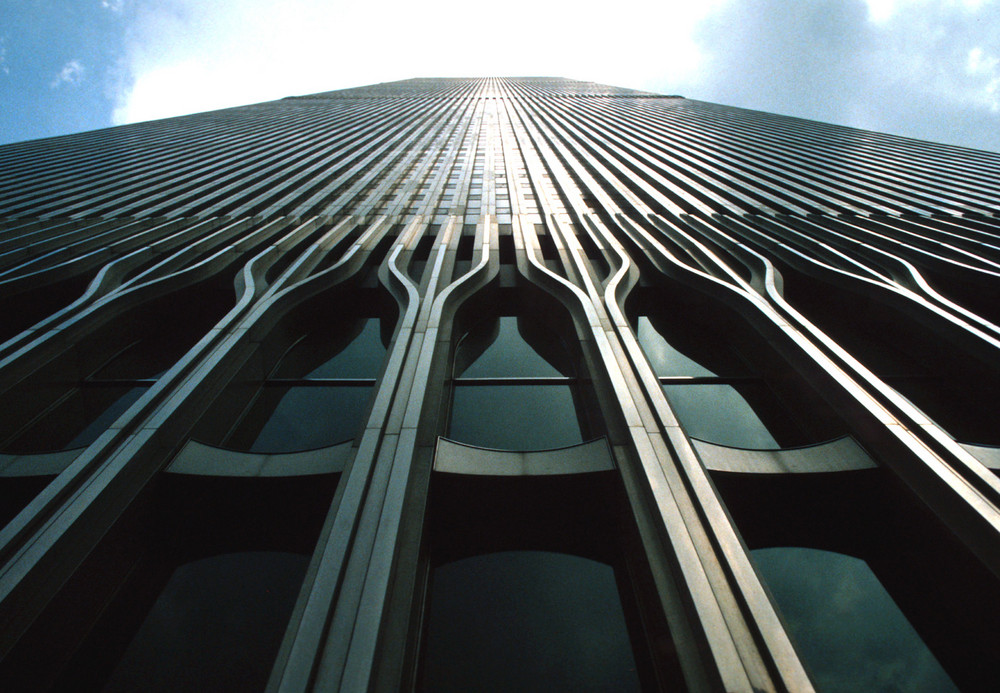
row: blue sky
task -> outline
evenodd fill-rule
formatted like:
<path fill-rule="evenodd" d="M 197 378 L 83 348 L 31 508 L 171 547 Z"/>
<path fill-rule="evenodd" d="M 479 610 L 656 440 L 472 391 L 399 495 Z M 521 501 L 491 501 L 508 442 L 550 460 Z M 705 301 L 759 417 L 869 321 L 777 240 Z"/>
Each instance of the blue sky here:
<path fill-rule="evenodd" d="M 367 3 L 323 0 L 3 0 L 0 4 L 0 144 L 363 84 L 420 76 L 555 75 L 639 88 L 934 140 L 1000 151 L 1000 0 L 678 0 L 601 2 L 519 0 L 474 4 L 457 0 Z"/>
<path fill-rule="evenodd" d="M 7 142 L 105 127 L 111 124 L 117 91 L 116 80 L 128 73 L 117 64 L 124 52 L 124 15 L 101 6 L 100 0 L 75 2 L 49 2 L 45 0 L 4 0 L 0 12 L 0 141 Z"/>

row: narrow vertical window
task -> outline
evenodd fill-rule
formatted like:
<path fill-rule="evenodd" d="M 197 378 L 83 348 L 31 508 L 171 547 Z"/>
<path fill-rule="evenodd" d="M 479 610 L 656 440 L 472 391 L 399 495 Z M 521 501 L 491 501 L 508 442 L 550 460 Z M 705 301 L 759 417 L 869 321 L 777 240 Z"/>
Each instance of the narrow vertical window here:
<path fill-rule="evenodd" d="M 794 374 L 791 368 L 755 330 L 724 308 L 672 288 L 639 293 L 629 305 L 637 338 L 670 404 L 688 435 L 715 444 L 752 449 L 773 449 L 821 442 L 843 434 L 844 429 L 826 404 Z"/>
<path fill-rule="evenodd" d="M 302 337 L 290 347 L 265 380 L 250 408 L 229 437 L 226 447 L 264 453 L 291 452 L 329 446 L 352 439 L 361 428 L 371 395 L 386 355 L 387 335 L 383 334 L 385 325 L 380 317 L 370 317 L 351 323 L 318 327 Z"/>
<path fill-rule="evenodd" d="M 427 527 L 430 569 L 417 689 L 422 691 L 681 690 L 680 675 L 667 626 L 658 606 L 634 584 L 650 570 L 642 554 L 631 549 L 635 536 L 630 513 L 623 505 L 616 471 L 569 475 L 506 477 L 437 473 L 433 479 Z"/>
<path fill-rule="evenodd" d="M 86 447 L 94 441 L 221 319 L 231 302 L 231 277 L 220 277 L 182 290 L 122 314 L 110 323 L 80 338 L 74 345 L 3 396 L 8 413 L 0 423 L 0 451 L 19 454 L 52 452 Z"/>
<path fill-rule="evenodd" d="M 758 570 L 766 582 L 818 691 L 841 692 L 889 690 L 911 693 L 944 693 L 958 689 L 865 561 L 839 553 L 799 547 L 777 547 L 754 550 L 752 554 Z"/>
<path fill-rule="evenodd" d="M 529 320 L 512 316 L 502 316 L 497 319 L 482 321 L 462 338 L 456 351 L 454 390 L 448 437 L 482 447 L 513 450 L 548 449 L 578 444 L 590 436 L 579 412 L 581 404 L 579 385 L 569 352 L 556 334 Z"/>

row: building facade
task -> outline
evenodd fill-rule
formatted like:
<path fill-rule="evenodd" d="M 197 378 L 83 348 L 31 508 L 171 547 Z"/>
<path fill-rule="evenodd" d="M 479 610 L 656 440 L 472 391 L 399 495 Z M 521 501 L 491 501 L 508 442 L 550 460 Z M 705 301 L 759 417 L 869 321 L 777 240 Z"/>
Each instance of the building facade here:
<path fill-rule="evenodd" d="M 1000 675 L 1000 416 L 1000 155 L 637 91 L 554 78 L 407 80 L 0 147 L 0 440 L 0 680 L 3 690 L 662 690 L 666 691 L 993 690 Z"/>

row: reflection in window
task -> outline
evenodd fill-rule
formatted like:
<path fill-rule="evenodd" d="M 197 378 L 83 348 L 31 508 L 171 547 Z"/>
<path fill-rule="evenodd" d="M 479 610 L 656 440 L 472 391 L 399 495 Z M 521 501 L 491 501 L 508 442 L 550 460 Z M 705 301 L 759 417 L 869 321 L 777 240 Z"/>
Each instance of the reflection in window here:
<path fill-rule="evenodd" d="M 752 554 L 759 573 L 772 594 L 800 655 L 810 672 L 817 690 L 822 692 L 895 691 L 910 693 L 957 691 L 956 687 L 864 560 L 840 554 L 813 549 L 780 547 L 753 550 Z"/>
<path fill-rule="evenodd" d="M 960 442 L 1000 446 L 1000 428 L 997 424 L 994 402 L 1000 385 L 1000 370 L 997 366 L 994 349 L 967 335 L 943 319 L 907 300 L 892 297 L 888 292 L 857 293 L 836 285 L 817 280 L 787 268 L 782 268 L 785 295 L 791 304 L 884 381 L 944 428 Z M 984 291 L 983 299 L 996 304 L 995 296 Z"/>
<path fill-rule="evenodd" d="M 346 326 L 341 323 L 319 327 L 298 340 L 280 360 L 262 386 L 255 400 L 226 443 L 231 448 L 266 453 L 290 452 L 325 447 L 353 439 L 362 425 L 367 406 L 387 352 L 387 340 L 383 334 L 383 321 L 379 318 L 369 318 Z"/>
<path fill-rule="evenodd" d="M 690 436 L 722 445 L 755 449 L 769 449 L 811 443 L 836 436 L 841 431 L 829 425 L 827 414 L 812 406 L 809 424 L 820 433 L 802 431 L 801 418 L 790 415 L 797 407 L 787 405 L 772 387 L 773 383 L 760 375 L 760 367 L 743 356 L 746 349 L 755 349 L 760 352 L 768 348 L 746 330 L 722 322 L 717 330 L 690 320 L 691 315 L 678 312 L 668 321 L 659 315 L 639 315 L 636 322 L 637 338 L 678 418 Z M 756 358 L 766 358 L 762 352 Z"/>
<path fill-rule="evenodd" d="M 567 376 L 572 370 L 568 355 L 556 336 L 536 329 L 531 331 L 532 324 L 513 316 L 504 316 L 490 324 L 480 325 L 478 330 L 469 333 L 463 340 L 459 363 L 473 355 L 475 359 L 461 369 L 460 375 L 467 378 L 530 377 L 554 377 Z M 527 330 L 533 343 L 529 343 L 522 330 Z M 535 349 L 544 349 L 547 359 Z M 553 365 L 554 360 L 559 366 Z"/>
<path fill-rule="evenodd" d="M 143 511 L 124 515 L 108 532 L 31 628 L 24 649 L 14 653 L 14 666 L 35 672 L 24 680 L 48 682 L 31 689 L 72 692 L 85 691 L 225 691 L 264 690 L 340 475 L 336 474 L 295 477 L 238 478 L 165 473 L 136 499 Z"/>
<path fill-rule="evenodd" d="M 537 551 L 511 551 L 475 556 L 443 565 L 433 571 L 433 593 L 429 607 L 422 689 L 430 691 L 467 691 L 640 690 L 640 685 L 613 568 L 593 560 L 565 554 Z"/>
<path fill-rule="evenodd" d="M 231 302 L 231 277 L 219 277 L 165 296 L 121 314 L 115 320 L 76 340 L 69 349 L 48 363 L 19 385 L 4 394 L 5 417 L 0 422 L 0 451 L 19 454 L 52 452 L 86 447 L 92 443 L 197 342 L 224 314 Z"/>
<path fill-rule="evenodd" d="M 686 431 L 692 437 L 724 445 L 743 448 L 772 449 L 781 447 L 746 399 L 747 390 L 753 390 L 763 399 L 768 397 L 769 393 L 763 383 L 741 383 L 739 388 L 731 384 L 719 383 L 662 384 L 662 389 L 670 402 L 676 415 L 683 424 Z"/>
<path fill-rule="evenodd" d="M 82 382 L 48 413 L 35 421 L 4 447 L 5 452 L 26 454 L 83 448 L 91 444 L 148 389 L 152 382 L 136 381 L 130 384 L 104 383 L 88 379 Z M 62 425 L 54 426 L 52 421 L 59 421 Z"/>
<path fill-rule="evenodd" d="M 142 690 L 182 691 L 264 690 L 268 677 L 308 563 L 308 556 L 274 552 L 248 552 L 211 557 L 180 566 L 173 573 L 129 645 L 103 690 L 107 692 Z"/>
<path fill-rule="evenodd" d="M 688 434 L 693 437 L 724 445 L 748 448 L 776 448 L 781 446 L 756 411 L 780 411 L 780 407 L 762 379 L 753 376 L 749 368 L 727 344 L 706 335 L 698 343 L 691 343 L 690 335 L 674 335 L 667 324 L 654 324 L 647 315 L 638 318 L 637 337 L 661 383 L 663 390 Z M 752 397 L 757 407 L 752 406 L 747 397 Z M 691 326 L 685 324 L 685 332 L 690 332 Z"/>
<path fill-rule="evenodd" d="M 630 511 L 625 505 L 618 472 L 608 472 L 544 476 L 504 477 L 435 473 L 432 479 L 425 528 L 425 545 L 429 573 L 424 603 L 417 689 L 429 691 L 579 691 L 684 690 L 677 654 L 659 599 L 651 588 L 652 578 Z"/>
<path fill-rule="evenodd" d="M 520 383 L 507 385 L 498 384 L 474 385 L 458 381 L 456 385 L 449 436 L 456 440 L 488 448 L 511 450 L 535 450 L 559 448 L 577 444 L 584 440 L 576 410 L 573 394 L 569 385 Z"/>
<path fill-rule="evenodd" d="M 747 367 L 734 352 L 715 340 L 706 340 L 701 344 L 687 345 L 695 354 L 700 350 L 700 361 L 683 353 L 670 343 L 664 336 L 668 329 L 667 325 L 659 324 L 655 327 L 649 316 L 640 316 L 638 320 L 637 337 L 657 376 L 717 377 L 721 375 L 746 375 Z M 674 338 L 674 343 L 682 343 L 681 338 Z"/>
<path fill-rule="evenodd" d="M 556 335 L 523 318 L 505 316 L 491 321 L 483 321 L 463 337 L 456 352 L 454 389 L 451 418 L 448 435 L 455 440 L 487 448 L 522 450 L 559 448 L 584 442 L 586 435 L 579 410 L 580 404 L 579 386 L 569 353 Z"/>
<path fill-rule="evenodd" d="M 995 655 L 1000 649 L 1000 587 L 996 576 L 934 515 L 880 468 L 827 474 L 749 474 L 712 472 L 713 481 L 777 602 L 786 622 L 809 621 L 819 633 L 837 628 L 836 619 L 851 617 L 836 611 L 856 602 L 865 604 L 863 621 L 871 611 L 874 625 L 882 608 L 858 600 L 848 601 L 849 587 L 875 581 L 870 570 L 912 627 L 961 691 L 994 691 L 1000 675 L 1000 662 Z M 871 653 L 881 652 L 863 622 L 857 632 Z M 830 652 L 855 653 L 847 641 L 830 644 Z M 805 635 L 798 639 L 798 650 L 805 660 L 807 647 Z M 800 548 L 775 550 L 770 547 L 806 547 L 836 552 L 832 554 Z M 856 690 L 892 690 L 860 686 Z"/>
<path fill-rule="evenodd" d="M 167 335 L 157 332 L 136 340 L 109 358 L 80 381 L 33 421 L 23 428 L 2 447 L 6 452 L 33 453 L 82 448 L 91 444 L 119 417 L 150 388 L 163 373 L 181 357 L 199 333 L 186 332 L 181 335 Z M 42 383 L 36 386 L 39 394 L 53 388 L 52 384 Z"/>

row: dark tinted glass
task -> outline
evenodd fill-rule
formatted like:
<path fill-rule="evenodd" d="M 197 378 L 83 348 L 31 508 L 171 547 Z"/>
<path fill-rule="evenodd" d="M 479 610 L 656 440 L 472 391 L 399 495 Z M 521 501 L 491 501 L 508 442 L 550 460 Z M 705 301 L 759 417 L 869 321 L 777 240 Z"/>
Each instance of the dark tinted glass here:
<path fill-rule="evenodd" d="M 613 569 L 607 565 L 572 555 L 532 551 L 492 553 L 449 563 L 434 569 L 428 619 L 422 691 L 639 691 L 639 681 Z"/>
<path fill-rule="evenodd" d="M 772 449 L 780 446 L 753 406 L 748 402 L 745 396 L 732 385 L 708 383 L 663 385 L 662 388 L 686 432 L 692 437 L 723 445 L 746 448 Z M 764 404 L 773 414 L 780 415 L 777 402 L 762 383 L 747 383 L 740 386 L 741 390 L 754 392 L 756 405 Z"/>
<path fill-rule="evenodd" d="M 79 391 L 81 406 L 85 412 L 99 412 L 96 417 L 67 444 L 65 448 L 83 447 L 93 442 L 119 417 L 136 401 L 146 392 L 148 386 L 137 386 L 129 388 L 121 388 L 117 387 L 99 388 L 88 387 Z M 110 401 L 113 396 L 114 400 L 105 408 L 101 410 L 104 402 Z M 85 419 L 90 417 L 85 414 Z"/>
<path fill-rule="evenodd" d="M 531 450 L 563 447 L 584 442 L 571 385 L 566 384 L 524 384 L 520 385 L 455 385 L 451 421 L 448 436 L 458 441 L 482 447 L 511 450 Z"/>
<path fill-rule="evenodd" d="M 28 429 L 8 446 L 7 452 L 24 453 L 47 452 L 85 447 L 93 442 L 147 390 L 147 386 L 102 386 L 77 388 L 50 414 Z"/>
<path fill-rule="evenodd" d="M 746 375 L 750 371 L 742 358 L 735 353 L 729 344 L 726 335 L 712 332 L 690 322 L 690 317 L 679 314 L 676 319 L 681 323 L 672 324 L 655 316 L 639 316 L 637 324 L 637 338 L 658 377 L 700 377 Z"/>
<path fill-rule="evenodd" d="M 168 331 L 145 336 L 130 345 L 120 352 L 93 375 L 94 379 L 145 379 L 158 378 L 179 360 L 189 348 L 193 346 L 201 335 L 186 330 L 178 333 L 172 333 Z"/>
<path fill-rule="evenodd" d="M 459 361 L 456 376 L 467 378 L 530 377 L 555 377 L 571 375 L 571 368 L 563 347 L 553 334 L 531 329 L 531 324 L 511 316 L 505 316 L 494 322 L 481 324 L 464 338 L 459 348 Z"/>
<path fill-rule="evenodd" d="M 855 357 L 961 442 L 1000 446 L 1000 429 L 995 412 L 996 393 L 1000 387 L 1000 370 L 992 353 L 984 352 L 982 341 L 967 336 L 943 319 L 904 301 L 895 301 L 888 295 L 884 303 L 877 292 L 864 296 L 786 269 L 783 273 L 785 280 L 785 295 L 792 304 Z M 983 300 L 997 304 L 996 297 L 988 292 L 980 292 Z"/>
<path fill-rule="evenodd" d="M 323 447 L 353 439 L 361 426 L 372 389 L 371 385 L 343 386 L 309 386 L 269 386 L 263 388 L 258 398 L 229 443 L 231 448 L 268 453 L 291 452 Z"/>
<path fill-rule="evenodd" d="M 845 555 L 813 549 L 780 547 L 754 550 L 752 554 L 759 572 L 773 595 L 784 621 L 796 643 L 799 654 L 810 671 L 817 689 L 822 692 L 897 691 L 904 693 L 940 693 L 958 690 L 864 560 Z"/>
<path fill-rule="evenodd" d="M 313 331 L 292 347 L 282 360 L 273 376 L 280 378 L 375 378 L 379 376 L 386 353 L 386 347 L 382 340 L 380 319 L 372 318 L 350 325 L 338 325 L 330 329 L 321 328 Z"/>
<path fill-rule="evenodd" d="M 264 689 L 308 563 L 308 557 L 289 553 L 253 552 L 217 556 L 180 566 L 173 573 L 106 684 L 103 691 L 248 691 Z"/>

